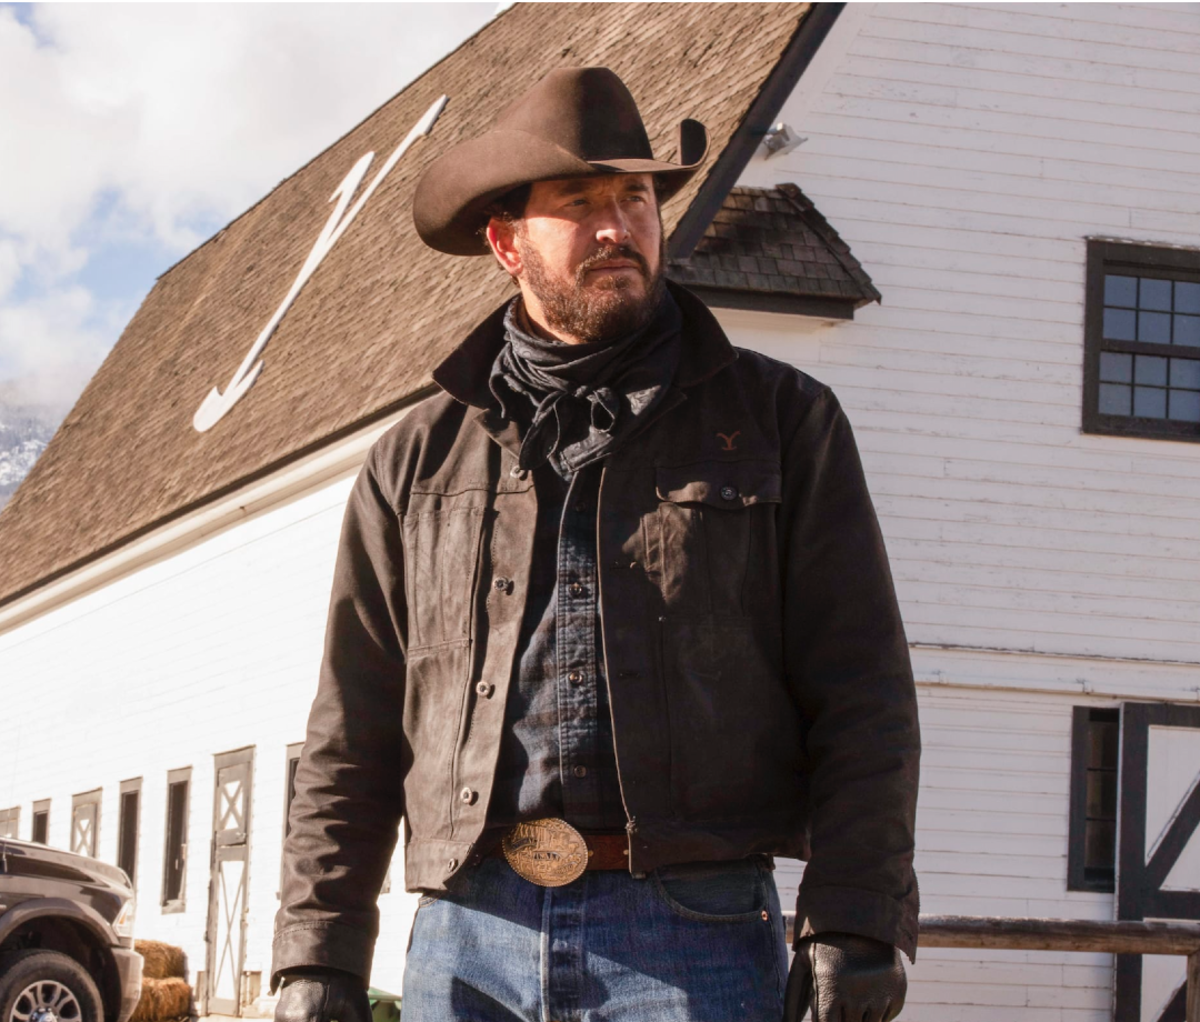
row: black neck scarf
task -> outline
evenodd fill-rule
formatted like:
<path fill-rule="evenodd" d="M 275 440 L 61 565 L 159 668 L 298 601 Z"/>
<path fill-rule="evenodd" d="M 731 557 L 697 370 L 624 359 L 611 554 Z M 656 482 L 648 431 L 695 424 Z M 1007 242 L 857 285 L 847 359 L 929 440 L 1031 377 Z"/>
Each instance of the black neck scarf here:
<path fill-rule="evenodd" d="M 674 299 L 664 290 L 659 306 L 645 327 L 615 341 L 572 344 L 540 338 L 523 327 L 517 297 L 505 312 L 506 343 L 493 364 L 489 385 L 505 418 L 515 418 L 522 398 L 532 406 L 532 417 L 519 416 L 527 425 L 519 456 L 519 467 L 527 470 L 548 462 L 564 479 L 589 463 L 604 457 L 638 431 L 668 389 L 680 357 L 682 314 Z"/>

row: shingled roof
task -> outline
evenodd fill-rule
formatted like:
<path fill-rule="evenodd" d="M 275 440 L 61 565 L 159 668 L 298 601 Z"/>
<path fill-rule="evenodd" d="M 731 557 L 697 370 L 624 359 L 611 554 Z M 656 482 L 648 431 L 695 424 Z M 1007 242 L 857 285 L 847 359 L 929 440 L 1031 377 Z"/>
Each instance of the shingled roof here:
<path fill-rule="evenodd" d="M 786 312 L 850 320 L 855 309 L 882 298 L 863 268 L 834 229 L 796 185 L 787 182 L 772 189 L 737 187 L 731 189 L 690 257 L 671 261 L 668 274 L 715 306 Z"/>
<path fill-rule="evenodd" d="M 673 238 L 704 229 L 695 210 L 734 183 L 757 139 L 740 156 L 734 150 L 770 122 L 816 45 L 839 4 L 515 4 L 160 278 L 16 494 L 0 515 L 0 605 L 5 604 L 388 414 L 429 389 L 431 371 L 466 332 L 511 291 L 490 260 L 448 257 L 423 247 L 410 224 L 411 195 L 421 169 L 448 146 L 484 131 L 501 107 L 554 67 L 606 64 L 626 81 L 638 102 L 657 153 L 670 154 L 679 120 L 688 115 L 706 122 L 711 138 L 710 163 L 664 209 L 664 225 Z M 201 434 L 191 427 L 192 414 L 211 387 L 223 388 L 295 279 L 330 211 L 329 195 L 366 151 L 378 153 L 367 180 L 432 102 L 444 93 L 450 100 L 431 137 L 413 149 L 387 177 L 296 299 L 265 351 L 265 369 L 253 388 L 214 428 Z"/>

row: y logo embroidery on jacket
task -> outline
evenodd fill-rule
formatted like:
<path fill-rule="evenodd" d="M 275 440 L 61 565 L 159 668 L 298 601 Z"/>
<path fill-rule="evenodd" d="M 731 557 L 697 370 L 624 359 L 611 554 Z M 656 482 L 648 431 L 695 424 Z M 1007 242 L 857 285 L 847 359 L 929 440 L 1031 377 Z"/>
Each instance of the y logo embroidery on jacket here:
<path fill-rule="evenodd" d="M 740 431 L 735 431 L 731 434 L 725 434 L 719 432 L 715 435 L 724 441 L 724 445 L 720 449 L 724 451 L 732 451 L 737 449 L 734 443 L 735 438 L 740 435 Z"/>

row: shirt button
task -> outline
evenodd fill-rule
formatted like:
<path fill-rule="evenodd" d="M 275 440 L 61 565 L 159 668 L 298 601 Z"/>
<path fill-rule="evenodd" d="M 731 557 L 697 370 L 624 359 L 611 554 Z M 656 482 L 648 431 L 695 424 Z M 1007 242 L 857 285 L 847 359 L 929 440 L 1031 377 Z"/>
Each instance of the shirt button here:
<path fill-rule="evenodd" d="M 738 497 L 738 492 L 736 488 L 727 484 L 721 488 L 720 493 L 721 497 L 726 500 L 731 501 Z"/>
<path fill-rule="evenodd" d="M 460 793 L 460 797 L 461 801 L 467 804 L 473 804 L 476 798 L 476 793 L 468 787 L 464 787 Z"/>
<path fill-rule="evenodd" d="M 587 775 L 587 771 L 586 767 L 582 766 L 577 766 L 573 768 L 573 772 L 574 776 L 581 778 Z"/>
<path fill-rule="evenodd" d="M 477 682 L 476 690 L 479 694 L 485 697 L 490 697 L 493 689 L 493 686 L 484 681 Z"/>
<path fill-rule="evenodd" d="M 499 590 L 507 590 L 511 584 L 510 580 L 504 577 L 497 577 L 493 583 L 494 587 Z"/>
<path fill-rule="evenodd" d="M 579 684 L 582 680 L 582 674 L 577 671 L 570 671 L 567 677 L 572 684 Z"/>
<path fill-rule="evenodd" d="M 583 594 L 584 590 L 584 586 L 578 582 L 570 583 L 569 590 L 570 594 L 574 596 L 579 596 Z"/>
<path fill-rule="evenodd" d="M 451 858 L 447 863 L 447 870 L 452 873 L 458 866 L 458 860 L 455 858 Z"/>

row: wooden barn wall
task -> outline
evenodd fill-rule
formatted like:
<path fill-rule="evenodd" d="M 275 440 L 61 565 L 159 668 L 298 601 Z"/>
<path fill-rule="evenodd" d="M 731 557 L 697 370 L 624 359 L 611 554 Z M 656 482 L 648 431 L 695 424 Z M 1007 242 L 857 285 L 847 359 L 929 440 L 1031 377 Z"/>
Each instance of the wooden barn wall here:
<path fill-rule="evenodd" d="M 49 844 L 68 847 L 72 794 L 103 786 L 98 854 L 105 862 L 117 862 L 120 781 L 143 777 L 137 885 L 136 936 L 169 941 L 186 949 L 191 982 L 204 964 L 213 808 L 214 754 L 255 746 L 249 850 L 249 885 L 245 972 L 261 972 L 265 996 L 280 875 L 287 745 L 303 741 L 308 710 L 316 688 L 338 534 L 351 480 L 346 478 L 260 516 L 0 636 L 0 677 L 5 679 L 5 706 L 0 718 L 0 807 L 21 805 L 20 838 L 30 839 L 32 801 L 51 798 Z M 163 913 L 161 906 L 168 770 L 192 766 L 184 912 Z M 402 858 L 397 855 L 392 892 L 380 898 L 383 920 L 375 984 L 399 993 L 404 950 L 416 897 L 403 893 Z"/>
<path fill-rule="evenodd" d="M 924 748 L 916 862 L 925 912 L 1112 919 L 1112 896 L 1065 890 L 1071 706 L 1114 705 L 1121 698 L 1196 701 L 1200 658 L 1200 444 L 1082 434 L 1085 236 L 1094 235 L 1200 248 L 1200 17 L 1194 5 L 850 4 L 780 115 L 807 141 L 788 155 L 754 159 L 739 183 L 759 187 L 796 182 L 842 235 L 883 294 L 883 303 L 859 309 L 852 324 L 825 325 L 763 314 L 727 312 L 720 317 L 738 342 L 793 363 L 835 388 L 854 426 L 890 554 L 919 682 Z M 999 1019 L 1101 1021 L 1111 1018 L 1111 957 L 1099 955 L 925 949 L 918 955 L 905 1016 L 928 1022 L 994 1022 Z M 778 873 L 781 889 L 793 892 L 801 871 L 785 866 Z"/>
<path fill-rule="evenodd" d="M 741 184 L 797 183 L 847 241 L 883 294 L 883 304 L 860 309 L 853 323 L 768 347 L 836 388 L 857 427 L 914 642 L 1200 663 L 1200 444 L 1081 434 L 1085 236 L 1098 234 L 1200 249 L 1200 17 L 1194 5 L 1035 5 L 850 4 L 780 116 L 808 140 L 790 154 L 753 161 Z"/>

